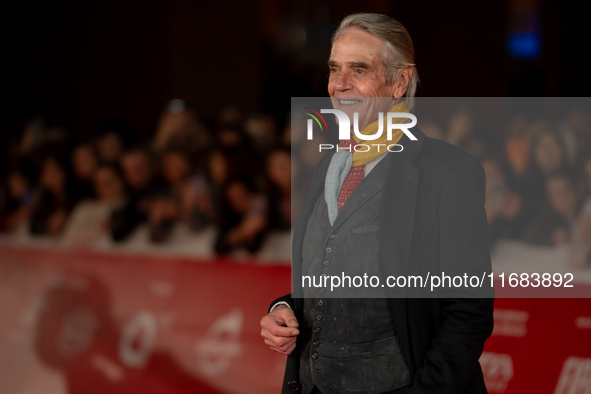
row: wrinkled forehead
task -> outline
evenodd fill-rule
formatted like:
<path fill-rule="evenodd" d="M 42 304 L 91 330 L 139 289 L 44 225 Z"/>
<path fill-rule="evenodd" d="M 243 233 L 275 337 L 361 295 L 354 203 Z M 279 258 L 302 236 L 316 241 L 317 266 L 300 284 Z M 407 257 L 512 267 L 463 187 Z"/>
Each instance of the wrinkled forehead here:
<path fill-rule="evenodd" d="M 340 33 L 333 43 L 329 60 L 334 62 L 353 61 L 382 60 L 384 52 L 384 42 L 378 37 L 364 30 L 356 28 L 349 28 Z"/>

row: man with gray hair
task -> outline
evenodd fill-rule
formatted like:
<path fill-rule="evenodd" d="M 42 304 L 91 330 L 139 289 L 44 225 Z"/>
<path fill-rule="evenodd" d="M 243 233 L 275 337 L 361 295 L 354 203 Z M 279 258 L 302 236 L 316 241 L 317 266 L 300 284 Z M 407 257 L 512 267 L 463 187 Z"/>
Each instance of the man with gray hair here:
<path fill-rule="evenodd" d="M 467 153 L 447 143 L 427 137 L 414 127 L 415 142 L 400 133 L 394 138 L 404 149 L 396 154 L 374 148 L 362 152 L 346 150 L 326 155 L 320 162 L 294 232 L 292 248 L 294 292 L 274 301 L 261 321 L 261 334 L 269 348 L 288 356 L 282 393 L 347 393 L 478 394 L 487 392 L 478 360 L 493 326 L 493 298 L 330 298 L 321 287 L 314 296 L 297 297 L 303 274 L 326 273 L 348 260 L 359 260 L 373 267 L 379 266 L 385 275 L 402 272 L 420 275 L 425 267 L 459 267 L 466 271 L 490 272 L 488 228 L 484 206 L 485 177 L 481 164 Z M 375 14 L 354 14 L 345 18 L 334 35 L 328 64 L 330 72 L 328 90 L 333 105 L 346 112 L 358 112 L 360 133 L 368 135 L 376 121 L 363 115 L 369 107 L 377 112 L 408 112 L 412 105 L 418 79 L 412 42 L 407 30 L 393 18 Z M 340 147 L 357 146 L 358 134 L 341 141 Z M 374 98 L 385 98 L 388 108 L 380 107 L 383 100 Z"/>

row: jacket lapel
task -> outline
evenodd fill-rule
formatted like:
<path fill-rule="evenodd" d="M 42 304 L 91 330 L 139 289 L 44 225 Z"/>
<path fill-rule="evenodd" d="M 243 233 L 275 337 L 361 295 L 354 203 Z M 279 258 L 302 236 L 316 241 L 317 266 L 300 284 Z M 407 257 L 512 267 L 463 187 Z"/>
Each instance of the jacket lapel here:
<path fill-rule="evenodd" d="M 407 137 L 403 143 L 404 151 L 397 153 L 391 153 L 391 159 L 384 187 L 384 197 L 382 201 L 382 213 L 379 233 L 380 253 L 380 260 L 385 277 L 391 275 L 398 276 L 407 274 L 410 255 L 414 225 L 417 192 L 420 170 L 411 162 L 419 151 L 425 136 L 416 128 L 412 131 L 419 141 L 410 141 Z M 392 291 L 400 291 L 399 287 Z"/>
<path fill-rule="evenodd" d="M 381 210 L 384 214 L 381 218 L 379 233 L 380 255 L 381 264 L 385 275 L 393 275 L 397 276 L 406 274 L 410 255 L 414 225 L 416 196 L 419 176 L 419 170 L 411 162 L 393 158 L 385 184 Z"/>
<path fill-rule="evenodd" d="M 399 153 L 393 153 L 385 183 L 382 209 L 384 214 L 381 218 L 379 233 L 380 259 L 384 277 L 405 275 L 408 271 L 414 225 L 417 191 L 420 171 L 412 162 L 422 146 L 425 136 L 418 128 L 413 128 L 413 133 L 419 141 L 411 141 L 406 138 L 403 144 L 404 150 Z M 416 371 L 415 364 L 410 346 L 407 314 L 408 310 L 407 304 L 408 299 L 404 298 L 405 290 L 395 287 L 387 289 L 398 294 L 390 294 L 388 301 L 390 310 L 397 332 L 405 361 L 410 373 L 413 378 Z"/>
<path fill-rule="evenodd" d="M 339 213 L 330 231 L 335 231 L 349 216 L 362 207 L 364 203 L 381 190 L 384 186 L 384 181 L 381 175 L 377 176 L 377 179 L 368 179 L 376 169 L 373 169 L 367 177 L 363 179 L 356 189 L 353 192 Z"/>
<path fill-rule="evenodd" d="M 292 297 L 302 299 L 303 293 L 301 283 L 301 276 L 302 252 L 304 237 L 308 221 L 313 211 L 317 200 L 324 189 L 325 180 L 326 174 L 334 152 L 331 152 L 323 157 L 320 161 L 311 187 L 303 206 L 293 231 L 292 248 Z"/>

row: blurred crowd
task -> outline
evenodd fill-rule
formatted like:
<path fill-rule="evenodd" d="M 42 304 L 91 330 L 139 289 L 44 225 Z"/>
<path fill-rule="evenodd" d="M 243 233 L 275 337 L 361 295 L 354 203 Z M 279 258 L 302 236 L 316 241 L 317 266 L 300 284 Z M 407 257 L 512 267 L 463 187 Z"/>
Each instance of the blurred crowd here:
<path fill-rule="evenodd" d="M 148 243 L 162 245 L 169 243 L 178 227 L 197 235 L 209 229 L 215 230 L 209 241 L 212 252 L 221 256 L 239 251 L 255 255 L 272 233 L 289 234 L 292 216 L 291 143 L 290 127 L 281 128 L 274 117 L 262 113 L 245 117 L 237 107 L 227 106 L 211 122 L 204 122 L 181 100 L 173 100 L 164 108 L 152 140 L 137 145 L 127 124 L 118 118 L 105 121 L 91 138 L 79 140 L 62 128 L 46 126 L 34 119 L 25 124 L 21 137 L 9 150 L 9 167 L 0 191 L 0 231 L 5 234 L 20 233 L 29 239 L 50 238 L 70 247 L 91 247 L 98 242 L 114 245 L 130 242 L 141 228 Z M 570 247 L 571 264 L 582 266 L 589 265 L 591 253 L 591 117 L 585 109 L 571 108 L 558 118 L 517 114 L 509 117 L 501 132 L 478 126 L 469 110 L 460 109 L 444 120 L 421 119 L 419 126 L 428 136 L 445 140 L 466 150 L 482 161 L 486 174 L 486 205 L 492 247 L 502 239 L 519 240 L 533 245 Z"/>
<path fill-rule="evenodd" d="M 125 122 L 116 118 L 106 120 L 91 139 L 78 140 L 61 127 L 44 127 L 43 123 L 33 120 L 26 124 L 21 137 L 9 153 L 10 166 L 0 193 L 0 231 L 6 233 L 17 232 L 29 239 L 41 238 L 58 240 L 61 245 L 76 247 L 92 247 L 95 243 L 124 244 L 141 228 L 147 233 L 146 242 L 165 245 L 179 226 L 196 235 L 211 227 L 216 230 L 210 246 L 216 254 L 227 254 L 237 250 L 256 254 L 269 232 L 290 230 L 291 167 L 290 162 L 289 135 L 282 139 L 274 120 L 270 116 L 256 114 L 245 119 L 239 110 L 232 106 L 224 107 L 213 122 L 205 123 L 181 100 L 172 100 L 164 109 L 152 140 L 140 145 L 133 144 L 131 131 Z"/>
<path fill-rule="evenodd" d="M 486 209 L 490 230 L 490 242 L 493 249 L 502 240 L 517 240 L 531 245 L 564 247 L 569 249 L 569 264 L 581 267 L 591 265 L 591 118 L 587 108 L 574 107 L 565 111 L 562 116 L 539 114 L 534 116 L 518 113 L 508 117 L 502 128 L 502 132 L 493 132 L 488 128 L 475 125 L 470 111 L 459 109 L 449 119 L 446 127 L 440 127 L 437 122 L 425 121 L 421 126 L 427 135 L 445 140 L 464 149 L 481 160 L 486 174 Z"/>

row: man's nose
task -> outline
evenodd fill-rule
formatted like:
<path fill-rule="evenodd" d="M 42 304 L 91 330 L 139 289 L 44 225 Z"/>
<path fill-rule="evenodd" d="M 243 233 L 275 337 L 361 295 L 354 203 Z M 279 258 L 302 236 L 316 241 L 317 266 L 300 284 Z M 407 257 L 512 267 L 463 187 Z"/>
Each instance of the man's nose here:
<path fill-rule="evenodd" d="M 352 89 L 352 81 L 350 77 L 347 73 L 339 73 L 335 81 L 335 89 L 338 91 L 346 91 Z"/>

